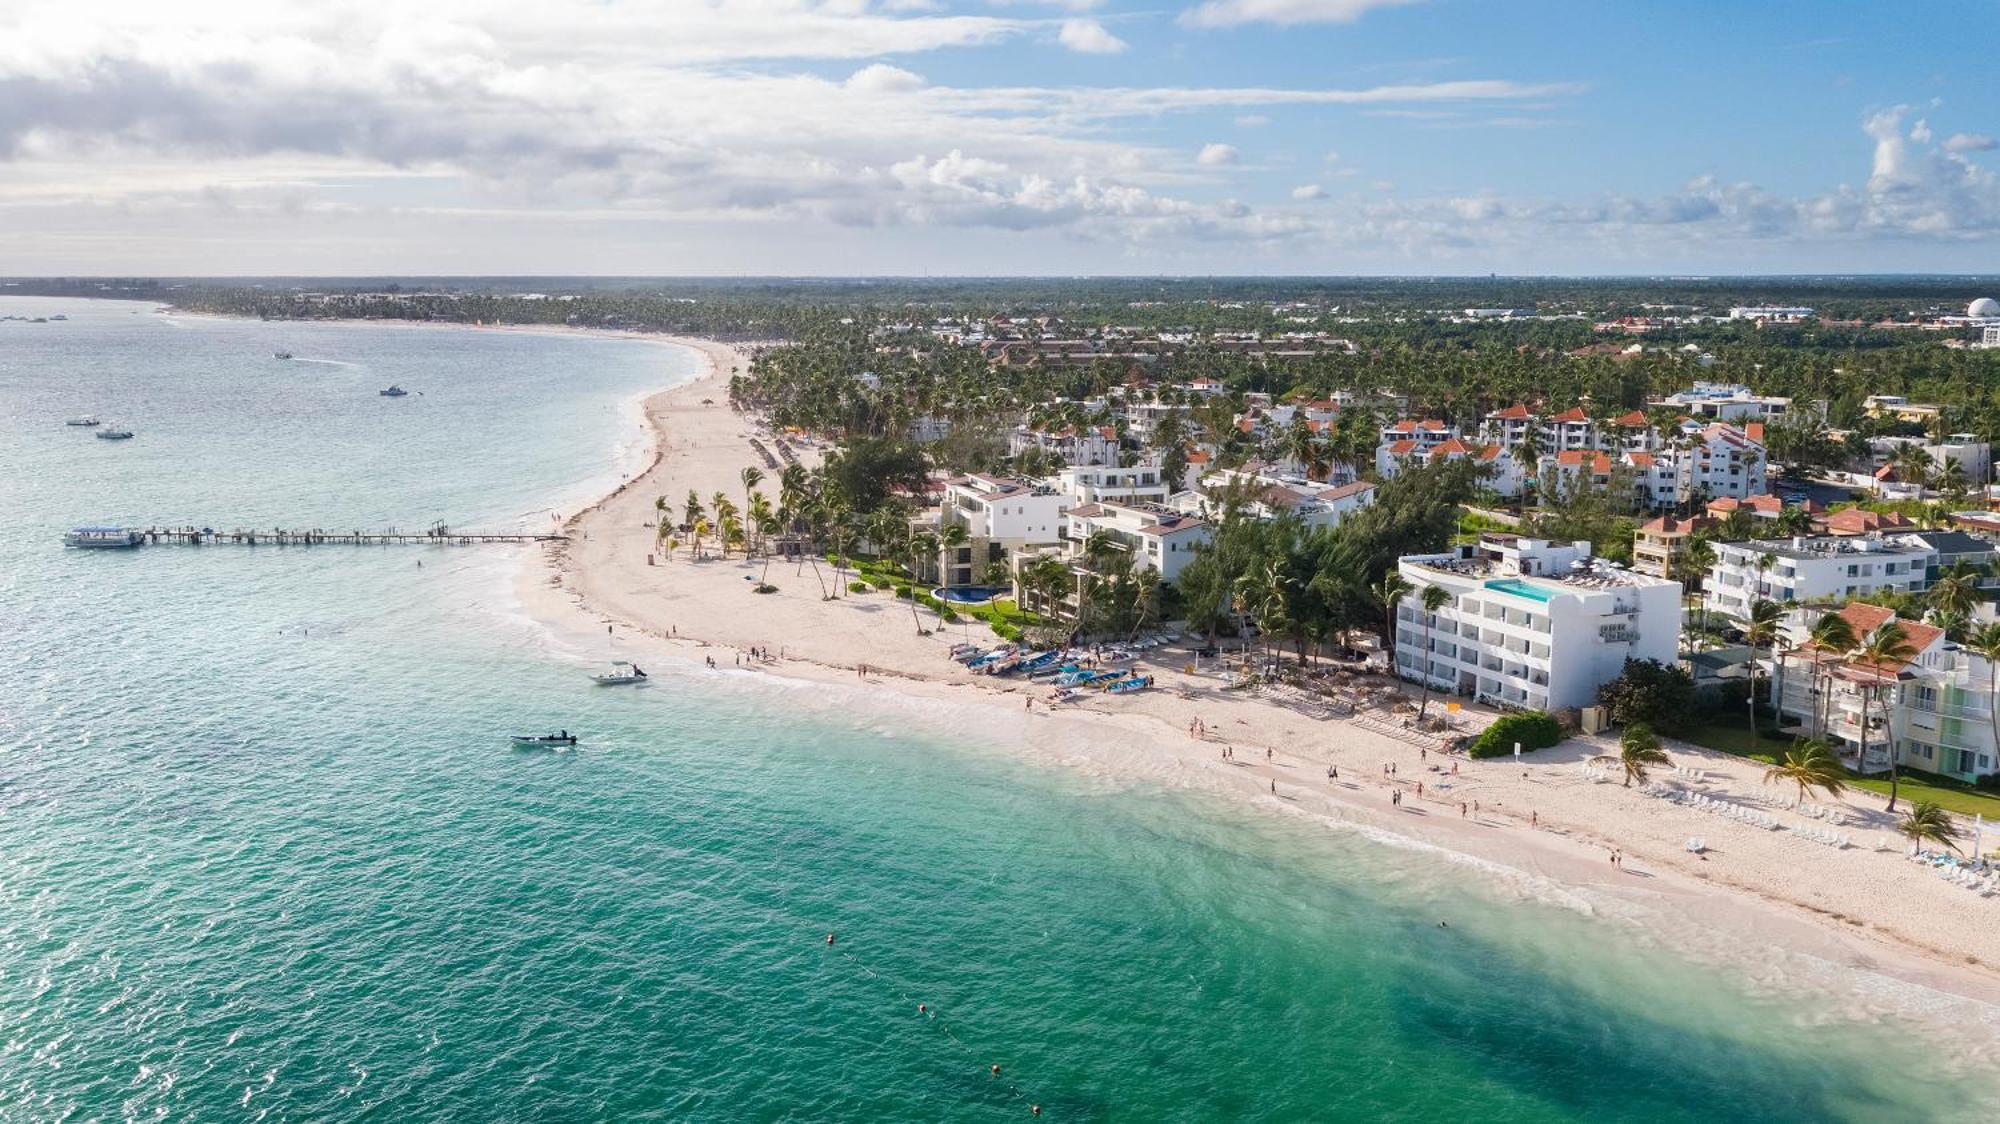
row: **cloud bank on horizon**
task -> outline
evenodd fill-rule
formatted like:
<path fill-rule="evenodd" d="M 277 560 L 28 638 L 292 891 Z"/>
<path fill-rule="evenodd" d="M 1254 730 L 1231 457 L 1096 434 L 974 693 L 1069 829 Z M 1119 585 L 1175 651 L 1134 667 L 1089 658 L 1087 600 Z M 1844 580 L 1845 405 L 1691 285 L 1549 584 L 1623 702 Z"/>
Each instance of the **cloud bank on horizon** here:
<path fill-rule="evenodd" d="M 1801 39 L 1780 18 L 1697 28 L 1714 39 L 1699 69 L 1653 18 L 1640 39 L 1616 12 L 1434 0 L 1196 0 L 1150 8 L 1090 0 L 444 0 L 418 5 L 16 0 L 0 13 L 0 248 L 11 273 L 652 273 L 1585 272 L 1990 269 L 2000 230 L 1992 119 L 2000 103 L 1965 36 L 1902 45 Z M 1577 49 L 1545 49 L 1553 27 Z"/>

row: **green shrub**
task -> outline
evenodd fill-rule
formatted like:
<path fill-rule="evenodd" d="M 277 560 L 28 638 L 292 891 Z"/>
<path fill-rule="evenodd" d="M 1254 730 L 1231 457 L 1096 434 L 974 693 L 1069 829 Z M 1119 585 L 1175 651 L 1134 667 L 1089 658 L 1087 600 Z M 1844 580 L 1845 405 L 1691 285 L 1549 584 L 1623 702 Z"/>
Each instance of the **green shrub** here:
<path fill-rule="evenodd" d="M 946 606 L 939 610 L 939 616 L 942 621 L 947 623 L 956 622 L 959 618 L 959 614 L 951 606 Z"/>
<path fill-rule="evenodd" d="M 1620 676 L 1600 687 L 1599 702 L 1607 709 L 1612 720 L 1619 725 L 1644 724 L 1661 733 L 1675 735 L 1685 731 L 1698 712 L 1693 681 L 1684 669 L 1655 661 L 1627 659 Z M 1739 696 L 1737 703 L 1739 713 L 1743 701 Z"/>
<path fill-rule="evenodd" d="M 899 584 L 895 586 L 894 592 L 897 598 L 906 600 L 910 599 L 915 595 L 912 587 L 906 584 Z"/>
<path fill-rule="evenodd" d="M 1467 753 L 1474 758 L 1487 758 L 1511 755 L 1514 744 L 1518 742 L 1524 752 L 1557 745 L 1563 740 L 1563 732 L 1554 717 L 1541 710 L 1504 715 L 1481 733 L 1472 743 Z"/>
<path fill-rule="evenodd" d="M 865 576 L 867 583 L 877 589 L 890 589 L 896 584 L 892 578 L 879 574 L 871 573 Z"/>
<path fill-rule="evenodd" d="M 866 581 L 856 580 L 848 584 L 849 593 L 862 594 L 869 592 L 872 587 Z"/>

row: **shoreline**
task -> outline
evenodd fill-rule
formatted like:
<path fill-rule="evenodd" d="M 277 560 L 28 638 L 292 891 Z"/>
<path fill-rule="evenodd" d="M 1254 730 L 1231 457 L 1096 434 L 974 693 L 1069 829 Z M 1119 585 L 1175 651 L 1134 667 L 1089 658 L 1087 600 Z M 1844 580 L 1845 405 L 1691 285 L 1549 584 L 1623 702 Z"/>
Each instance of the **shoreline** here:
<path fill-rule="evenodd" d="M 980 741 L 1010 742 L 1033 758 L 1112 777 L 1199 788 L 1367 835 L 1385 844 L 1423 847 L 1489 871 L 1630 906 L 1638 913 L 1677 914 L 1714 935 L 1713 952 L 1776 945 L 1834 967 L 1857 968 L 1971 1003 L 2000 1006 L 2000 979 L 1984 957 L 1971 963 L 1925 941 L 1871 886 L 1884 875 L 1914 896 L 1942 897 L 1945 928 L 1961 938 L 1981 938 L 1980 910 L 1996 906 L 1918 870 L 1895 854 L 1833 850 L 1735 824 L 1580 778 L 1575 763 L 1596 749 L 1580 739 L 1531 759 L 1517 781 L 1511 763 L 1460 761 L 1463 795 L 1481 800 L 1480 815 L 1460 818 L 1453 802 L 1411 800 L 1412 778 L 1432 778 L 1417 748 L 1343 721 L 1314 719 L 1261 699 L 1178 697 L 1171 689 L 1055 710 L 1039 699 L 1015 711 L 1014 702 L 1043 693 L 1014 680 L 969 676 L 942 657 L 952 636 L 917 637 L 906 604 L 878 592 L 821 602 L 810 567 L 770 564 L 778 595 L 747 600 L 747 578 L 765 562 L 647 558 L 652 495 L 742 491 L 736 472 L 757 461 L 746 440 L 757 423 L 730 410 L 714 391 L 719 377 L 744 361 L 737 349 L 715 341 L 649 336 L 702 351 L 709 371 L 645 399 L 656 446 L 645 470 L 564 520 L 574 538 L 521 569 L 520 599 L 529 615 L 568 635 L 578 649 L 629 651 L 635 642 L 660 658 L 702 669 L 705 655 L 731 654 L 730 674 L 778 676 L 861 700 L 885 695 L 987 711 Z M 1877 877 L 1839 897 L 1816 902 L 1824 878 L 1805 880 L 1788 850 L 1818 864 L 1863 860 Z M 1270 761 L 1222 761 L 1220 738 L 1195 739 L 1184 728 L 1196 713 L 1243 758 L 1271 749 Z M 1697 860 L 1662 843 L 1696 834 L 1709 838 L 1716 860 L 1689 871 Z M 1676 760 L 1714 772 L 1741 761 L 1676 746 Z M 1575 805 L 1601 795 L 1631 807 L 1603 816 L 1577 815 Z M 781 649 L 784 654 L 738 673 L 733 658 L 752 647 Z M 1377 773 L 1382 762 L 1395 762 L 1400 780 L 1391 785 Z M 1402 811 L 1388 804 L 1392 787 L 1406 794 Z M 1626 857 L 1622 870 L 1607 863 L 1612 846 Z M 1338 784 L 1324 777 L 1329 758 L 1341 769 Z M 2000 941 L 1974 940 L 1991 957 Z M 1741 860 L 1767 851 L 1754 871 Z M 626 633 L 598 637 L 597 624 Z M 2000 1035 L 2000 1007 L 1987 1014 Z"/>
<path fill-rule="evenodd" d="M 907 604 L 880 593 L 821 601 L 812 568 L 737 559 L 650 564 L 652 496 L 723 491 L 741 503 L 739 469 L 760 463 L 746 441 L 758 425 L 728 407 L 718 387 L 731 367 L 748 363 L 733 345 L 674 335 L 554 326 L 312 320 L 360 326 L 517 332 L 657 342 L 700 352 L 708 370 L 664 389 L 638 394 L 647 428 L 644 450 L 592 479 L 611 481 L 630 464 L 637 470 L 562 519 L 572 541 L 523 556 L 514 582 L 519 608 L 583 659 L 644 655 L 702 674 L 704 658 L 770 646 L 786 658 L 710 672 L 799 690 L 786 693 L 848 719 L 863 712 L 1117 783 L 1155 783 L 1220 795 L 1244 808 L 1308 816 L 1318 826 L 1428 851 L 1514 885 L 1517 893 L 1609 919 L 1625 918 L 1644 938 L 1697 959 L 1746 965 L 1776 947 L 1858 1009 L 1855 1017 L 1944 1014 L 1962 1031 L 1980 1026 L 1991 1041 L 1978 1049 L 1989 1059 L 2000 1052 L 2000 939 L 1978 911 L 2000 908 L 1904 863 L 1899 853 L 1842 852 L 1755 830 L 1637 795 L 1589 783 L 1574 765 L 1597 748 L 1580 739 L 1527 759 L 1518 779 L 1503 761 L 1460 762 L 1459 795 L 1482 802 L 1479 815 L 1460 819 L 1454 803 L 1411 799 L 1413 779 L 1433 777 L 1416 748 L 1345 721 L 1316 719 L 1266 699 L 1229 695 L 1168 667 L 1147 668 L 1168 686 L 1125 699 L 1098 699 L 1059 712 L 1012 679 L 973 678 L 942 657 L 951 636 L 917 637 Z M 1674 744 L 1675 761 L 1721 774 L 1761 772 L 1760 766 Z M 1222 736 L 1201 740 L 1187 734 L 1196 714 L 1247 757 L 1273 749 L 1270 761 L 1221 759 Z M 1705 836 L 1717 860 L 1698 866 L 1677 844 L 1689 835 Z M 779 593 L 748 594 L 752 573 L 768 568 Z M 1886 981 L 1923 989 L 1891 1002 L 1880 994 Z M 1614 845 L 1628 863 L 1621 873 L 1605 861 Z M 1395 761 L 1400 780 L 1392 785 L 1378 770 Z M 1329 785 L 1325 765 L 1337 763 L 1341 780 Z M 1400 810 L 1388 804 L 1393 787 L 1405 794 Z"/>

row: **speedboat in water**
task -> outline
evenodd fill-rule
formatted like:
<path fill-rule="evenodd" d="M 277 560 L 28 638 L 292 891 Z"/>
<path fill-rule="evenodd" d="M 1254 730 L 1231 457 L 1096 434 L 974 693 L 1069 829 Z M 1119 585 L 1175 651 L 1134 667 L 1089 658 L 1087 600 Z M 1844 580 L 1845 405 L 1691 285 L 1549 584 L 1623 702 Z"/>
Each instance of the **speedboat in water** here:
<path fill-rule="evenodd" d="M 278 360 L 289 360 L 294 358 L 293 353 L 281 350 L 274 352 L 274 358 Z"/>
<path fill-rule="evenodd" d="M 405 396 L 409 393 L 396 385 L 392 385 L 378 392 L 380 396 L 391 397 L 401 397 Z"/>
<path fill-rule="evenodd" d="M 578 738 L 564 729 L 560 732 L 538 735 L 511 735 L 511 742 L 518 748 L 564 748 L 576 746 Z"/>
<path fill-rule="evenodd" d="M 83 416 L 67 419 L 64 425 L 74 427 L 98 427 L 101 423 L 97 417 L 87 415 Z"/>
<path fill-rule="evenodd" d="M 647 674 L 635 664 L 628 661 L 615 661 L 610 672 L 590 676 L 596 685 L 609 686 L 644 683 L 648 678 Z"/>
<path fill-rule="evenodd" d="M 98 429 L 94 435 L 97 439 L 112 440 L 121 440 L 130 439 L 135 436 L 132 431 L 115 422 L 105 427 Z"/>
<path fill-rule="evenodd" d="M 137 547 L 144 542 L 143 532 L 119 527 L 105 526 L 81 526 L 64 533 L 63 541 L 66 546 L 82 548 L 104 549 L 108 548 L 117 549 Z"/>

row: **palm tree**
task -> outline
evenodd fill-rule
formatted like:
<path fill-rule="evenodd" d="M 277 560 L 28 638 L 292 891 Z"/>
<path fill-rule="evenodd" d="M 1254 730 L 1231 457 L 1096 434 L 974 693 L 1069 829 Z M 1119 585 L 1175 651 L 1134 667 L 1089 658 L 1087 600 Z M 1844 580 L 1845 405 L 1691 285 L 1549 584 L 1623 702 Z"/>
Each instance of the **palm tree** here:
<path fill-rule="evenodd" d="M 969 545 L 970 537 L 966 527 L 957 523 L 950 523 L 940 527 L 937 537 L 940 549 L 952 556 L 954 566 L 957 552 Z M 948 579 L 949 570 L 940 574 L 941 579 Z M 944 580 L 944 584 L 951 584 L 948 580 Z"/>
<path fill-rule="evenodd" d="M 746 511 L 754 536 L 753 541 L 755 548 L 761 552 L 764 548 L 766 539 L 775 520 L 773 509 L 767 496 L 760 492 L 754 492 L 748 497 Z"/>
<path fill-rule="evenodd" d="M 1815 707 L 1815 734 L 1823 734 L 1830 719 L 1832 672 L 1842 658 L 1858 646 L 1859 640 L 1850 621 L 1840 614 L 1828 612 L 1815 621 L 1809 632 L 1809 644 L 1817 653 L 1814 658 L 1814 689 L 1819 698 L 1819 705 Z M 1821 680 L 1826 684 L 1822 690 Z"/>
<path fill-rule="evenodd" d="M 1748 618 L 1743 630 L 1746 644 L 1751 648 L 1750 673 L 1750 730 L 1753 744 L 1758 740 L 1758 728 L 1756 716 L 1756 694 L 1759 651 L 1773 645 L 1779 636 L 1783 610 L 1774 602 L 1760 598 L 1752 602 Z"/>
<path fill-rule="evenodd" d="M 934 561 L 937 557 L 940 547 L 938 535 L 926 531 L 910 537 L 906 547 L 911 564 L 911 570 L 913 575 L 917 572 L 915 562 L 919 559 L 928 558 Z M 915 626 L 920 636 L 924 631 L 916 606 L 917 591 L 913 585 L 911 592 L 910 605 Z"/>
<path fill-rule="evenodd" d="M 1811 529 L 1812 517 L 1802 506 L 1787 506 L 1781 510 L 1774 523 L 1774 529 L 1780 536 L 1788 538 L 1805 534 Z"/>
<path fill-rule="evenodd" d="M 1087 534 L 1079 554 L 1081 572 L 1077 577 L 1077 627 L 1082 630 L 1088 630 L 1087 611 L 1090 597 L 1095 589 L 1097 577 L 1105 560 L 1115 549 L 1111 536 L 1105 530 L 1095 530 Z"/>
<path fill-rule="evenodd" d="M 1807 737 L 1797 739 L 1782 761 L 1766 770 L 1764 777 L 1765 783 L 1784 782 L 1797 784 L 1800 804 L 1804 802 L 1810 790 L 1819 789 L 1831 796 L 1837 796 L 1846 789 L 1846 773 L 1831 743 L 1823 738 Z"/>
<path fill-rule="evenodd" d="M 1983 626 L 1968 639 L 1967 646 L 1983 658 L 1986 664 L 1989 676 L 1989 717 L 1995 731 L 2000 731 L 2000 621 Z"/>
<path fill-rule="evenodd" d="M 1383 641 L 1391 672 L 1394 670 L 1396 637 L 1395 618 L 1396 608 L 1401 599 L 1414 588 L 1398 571 L 1391 570 L 1371 589 L 1375 596 L 1383 604 L 1384 620 Z"/>
<path fill-rule="evenodd" d="M 754 466 L 746 466 L 741 470 L 740 475 L 744 490 L 745 500 L 745 510 L 749 510 L 753 504 L 753 493 L 758 484 L 766 478 L 762 470 Z"/>
<path fill-rule="evenodd" d="M 1925 594 L 1925 601 L 1931 608 L 1956 613 L 1962 620 L 1977 607 L 1980 595 L 1979 582 L 1985 567 L 1977 567 L 1961 559 L 1943 572 Z"/>
<path fill-rule="evenodd" d="M 1857 663 L 1867 665 L 1867 670 L 1880 682 L 1862 688 L 1862 708 L 1861 739 L 1864 765 L 1870 718 L 1870 703 L 1879 689 L 1896 683 L 1901 668 L 1917 655 L 1901 625 L 1892 620 L 1874 631 L 1855 653 L 1849 665 Z M 1888 811 L 1895 812 L 1898 792 L 1897 754 L 1892 737 L 1888 754 L 1890 767 L 1891 789 Z"/>
<path fill-rule="evenodd" d="M 1430 644 L 1432 625 L 1436 613 L 1453 600 L 1450 592 L 1438 585 L 1427 585 L 1421 595 L 1421 603 L 1425 611 L 1420 673 L 1421 694 L 1418 721 L 1422 721 L 1426 714 L 1430 690 Z"/>
<path fill-rule="evenodd" d="M 691 527 L 703 516 L 704 509 L 698 494 L 694 489 L 689 489 L 683 508 L 683 524 Z"/>
<path fill-rule="evenodd" d="M 1667 766 L 1671 763 L 1657 734 L 1647 724 L 1635 722 L 1627 726 L 1621 736 L 1619 759 L 1624 772 L 1624 786 L 1628 788 L 1635 779 L 1643 783 L 1647 780 L 1647 765 Z"/>
<path fill-rule="evenodd" d="M 1943 844 L 1956 852 L 1961 830 L 1940 805 L 1929 801 L 1915 801 L 1897 825 L 1897 830 L 1915 845 L 1927 841 Z"/>
<path fill-rule="evenodd" d="M 1682 584 L 1685 598 L 1691 600 L 1700 609 L 1702 624 L 1706 624 L 1705 598 L 1701 595 L 1703 580 L 1718 559 L 1713 547 L 1706 535 L 1696 534 L 1691 536 L 1686 547 L 1674 562 L 1674 578 Z M 1693 651 L 1694 633 L 1686 633 L 1689 651 Z"/>
<path fill-rule="evenodd" d="M 1160 608 L 1159 595 L 1162 582 L 1160 572 L 1150 566 L 1139 571 L 1134 577 L 1135 591 L 1135 622 L 1132 634 L 1135 637 L 1158 624 Z"/>

